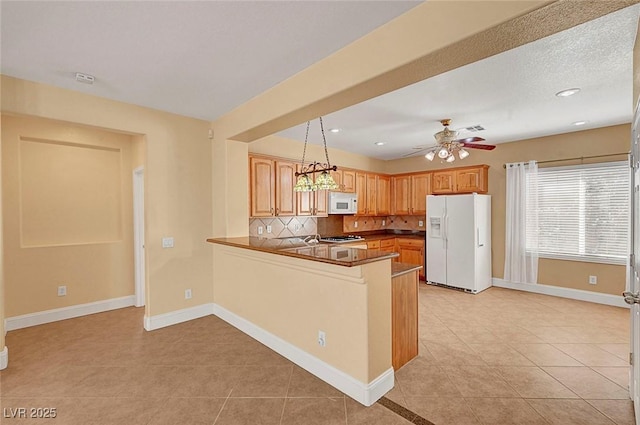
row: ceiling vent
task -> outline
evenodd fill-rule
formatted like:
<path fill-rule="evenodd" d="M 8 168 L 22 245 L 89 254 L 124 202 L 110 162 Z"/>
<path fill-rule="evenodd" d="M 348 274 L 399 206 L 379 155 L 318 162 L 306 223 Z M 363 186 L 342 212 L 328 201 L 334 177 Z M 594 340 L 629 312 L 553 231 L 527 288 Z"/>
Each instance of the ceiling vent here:
<path fill-rule="evenodd" d="M 93 84 L 95 80 L 95 77 L 91 75 L 82 73 L 76 73 L 75 76 L 76 81 L 87 84 Z"/>
<path fill-rule="evenodd" d="M 471 132 L 476 132 L 485 130 L 485 128 L 483 126 L 479 125 L 474 125 L 476 126 L 472 126 L 463 128 L 463 130 L 465 130 Z"/>

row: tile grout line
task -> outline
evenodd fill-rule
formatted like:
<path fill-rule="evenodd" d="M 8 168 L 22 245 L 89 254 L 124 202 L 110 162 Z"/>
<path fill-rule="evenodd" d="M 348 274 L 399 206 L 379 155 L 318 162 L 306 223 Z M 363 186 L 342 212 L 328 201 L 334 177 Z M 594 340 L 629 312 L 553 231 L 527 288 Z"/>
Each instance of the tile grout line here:
<path fill-rule="evenodd" d="M 289 392 L 291 384 L 294 368 L 292 365 L 291 368 L 288 384 L 287 387 L 287 391 L 286 391 L 283 403 L 282 411 L 281 412 L 281 416 L 279 424 L 282 425 L 283 420 Z"/>
<path fill-rule="evenodd" d="M 221 414 L 228 401 L 233 390 L 232 388 L 229 392 L 229 393 L 225 399 L 225 400 L 214 420 L 212 425 L 215 425 Z"/>

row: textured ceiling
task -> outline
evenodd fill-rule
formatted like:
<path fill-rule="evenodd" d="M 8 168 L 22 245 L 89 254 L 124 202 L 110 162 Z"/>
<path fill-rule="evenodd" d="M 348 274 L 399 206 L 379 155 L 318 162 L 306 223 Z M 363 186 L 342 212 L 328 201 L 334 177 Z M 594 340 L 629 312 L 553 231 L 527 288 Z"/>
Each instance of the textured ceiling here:
<path fill-rule="evenodd" d="M 632 53 L 640 11 L 640 5 L 634 5 L 570 29 L 434 77 L 325 116 L 325 128 L 342 128 L 341 133 L 327 133 L 328 146 L 381 159 L 394 159 L 413 152 L 412 147 L 433 145 L 433 134 L 441 129 L 439 119 L 452 118 L 453 129 L 481 124 L 486 130 L 472 135 L 484 137 L 488 143 L 500 143 L 630 122 L 632 113 Z M 305 123 L 279 133 L 279 135 L 298 140 L 304 140 Z M 581 92 L 571 97 L 563 98 L 554 96 L 558 91 L 574 87 L 581 87 Z M 320 130 L 316 119 L 310 130 L 310 143 L 320 143 Z M 582 127 L 571 125 L 577 121 L 588 121 Z M 374 142 L 384 142 L 384 146 L 376 146 Z"/>
<path fill-rule="evenodd" d="M 201 119 L 213 120 L 419 4 L 419 1 L 135 1 L 122 2 L 101 1 L 2 1 L 1 6 L 1 69 L 2 74 Z M 77 71 L 96 76 L 95 85 L 78 84 L 73 77 Z"/>

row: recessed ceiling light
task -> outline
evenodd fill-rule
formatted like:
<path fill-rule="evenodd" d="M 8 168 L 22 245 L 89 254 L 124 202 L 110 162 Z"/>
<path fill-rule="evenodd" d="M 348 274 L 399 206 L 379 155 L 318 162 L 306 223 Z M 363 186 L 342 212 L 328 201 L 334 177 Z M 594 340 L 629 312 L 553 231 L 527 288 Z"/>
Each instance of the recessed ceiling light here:
<path fill-rule="evenodd" d="M 373 143 L 378 146 L 381 146 L 385 144 L 385 142 L 382 142 L 381 141 Z"/>
<path fill-rule="evenodd" d="M 332 133 L 337 133 L 341 131 L 341 129 L 339 128 L 331 128 L 329 131 Z"/>
<path fill-rule="evenodd" d="M 557 93 L 556 94 L 557 97 L 568 97 L 578 93 L 582 89 L 578 88 L 573 88 L 569 89 L 563 90 Z"/>
<path fill-rule="evenodd" d="M 575 121 L 577 122 L 573 122 L 572 125 L 577 126 L 581 126 L 586 124 L 588 122 L 586 121 Z"/>

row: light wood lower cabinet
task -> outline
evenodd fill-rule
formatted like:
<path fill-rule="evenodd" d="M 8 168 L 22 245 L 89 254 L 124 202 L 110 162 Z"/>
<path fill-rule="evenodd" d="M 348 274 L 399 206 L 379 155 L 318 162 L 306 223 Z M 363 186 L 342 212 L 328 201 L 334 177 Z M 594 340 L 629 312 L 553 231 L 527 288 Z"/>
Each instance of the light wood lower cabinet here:
<path fill-rule="evenodd" d="M 392 278 L 392 364 L 395 370 L 397 370 L 409 361 L 418 355 L 418 271 L 414 271 Z"/>
<path fill-rule="evenodd" d="M 380 247 L 380 240 L 373 240 L 371 241 L 367 241 L 367 248 L 370 249 L 379 249 Z"/>
<path fill-rule="evenodd" d="M 424 266 L 419 272 L 420 278 L 424 280 L 425 274 L 424 248 L 425 244 L 424 240 L 416 239 L 412 239 L 396 238 L 396 251 L 399 253 L 398 262 Z"/>

